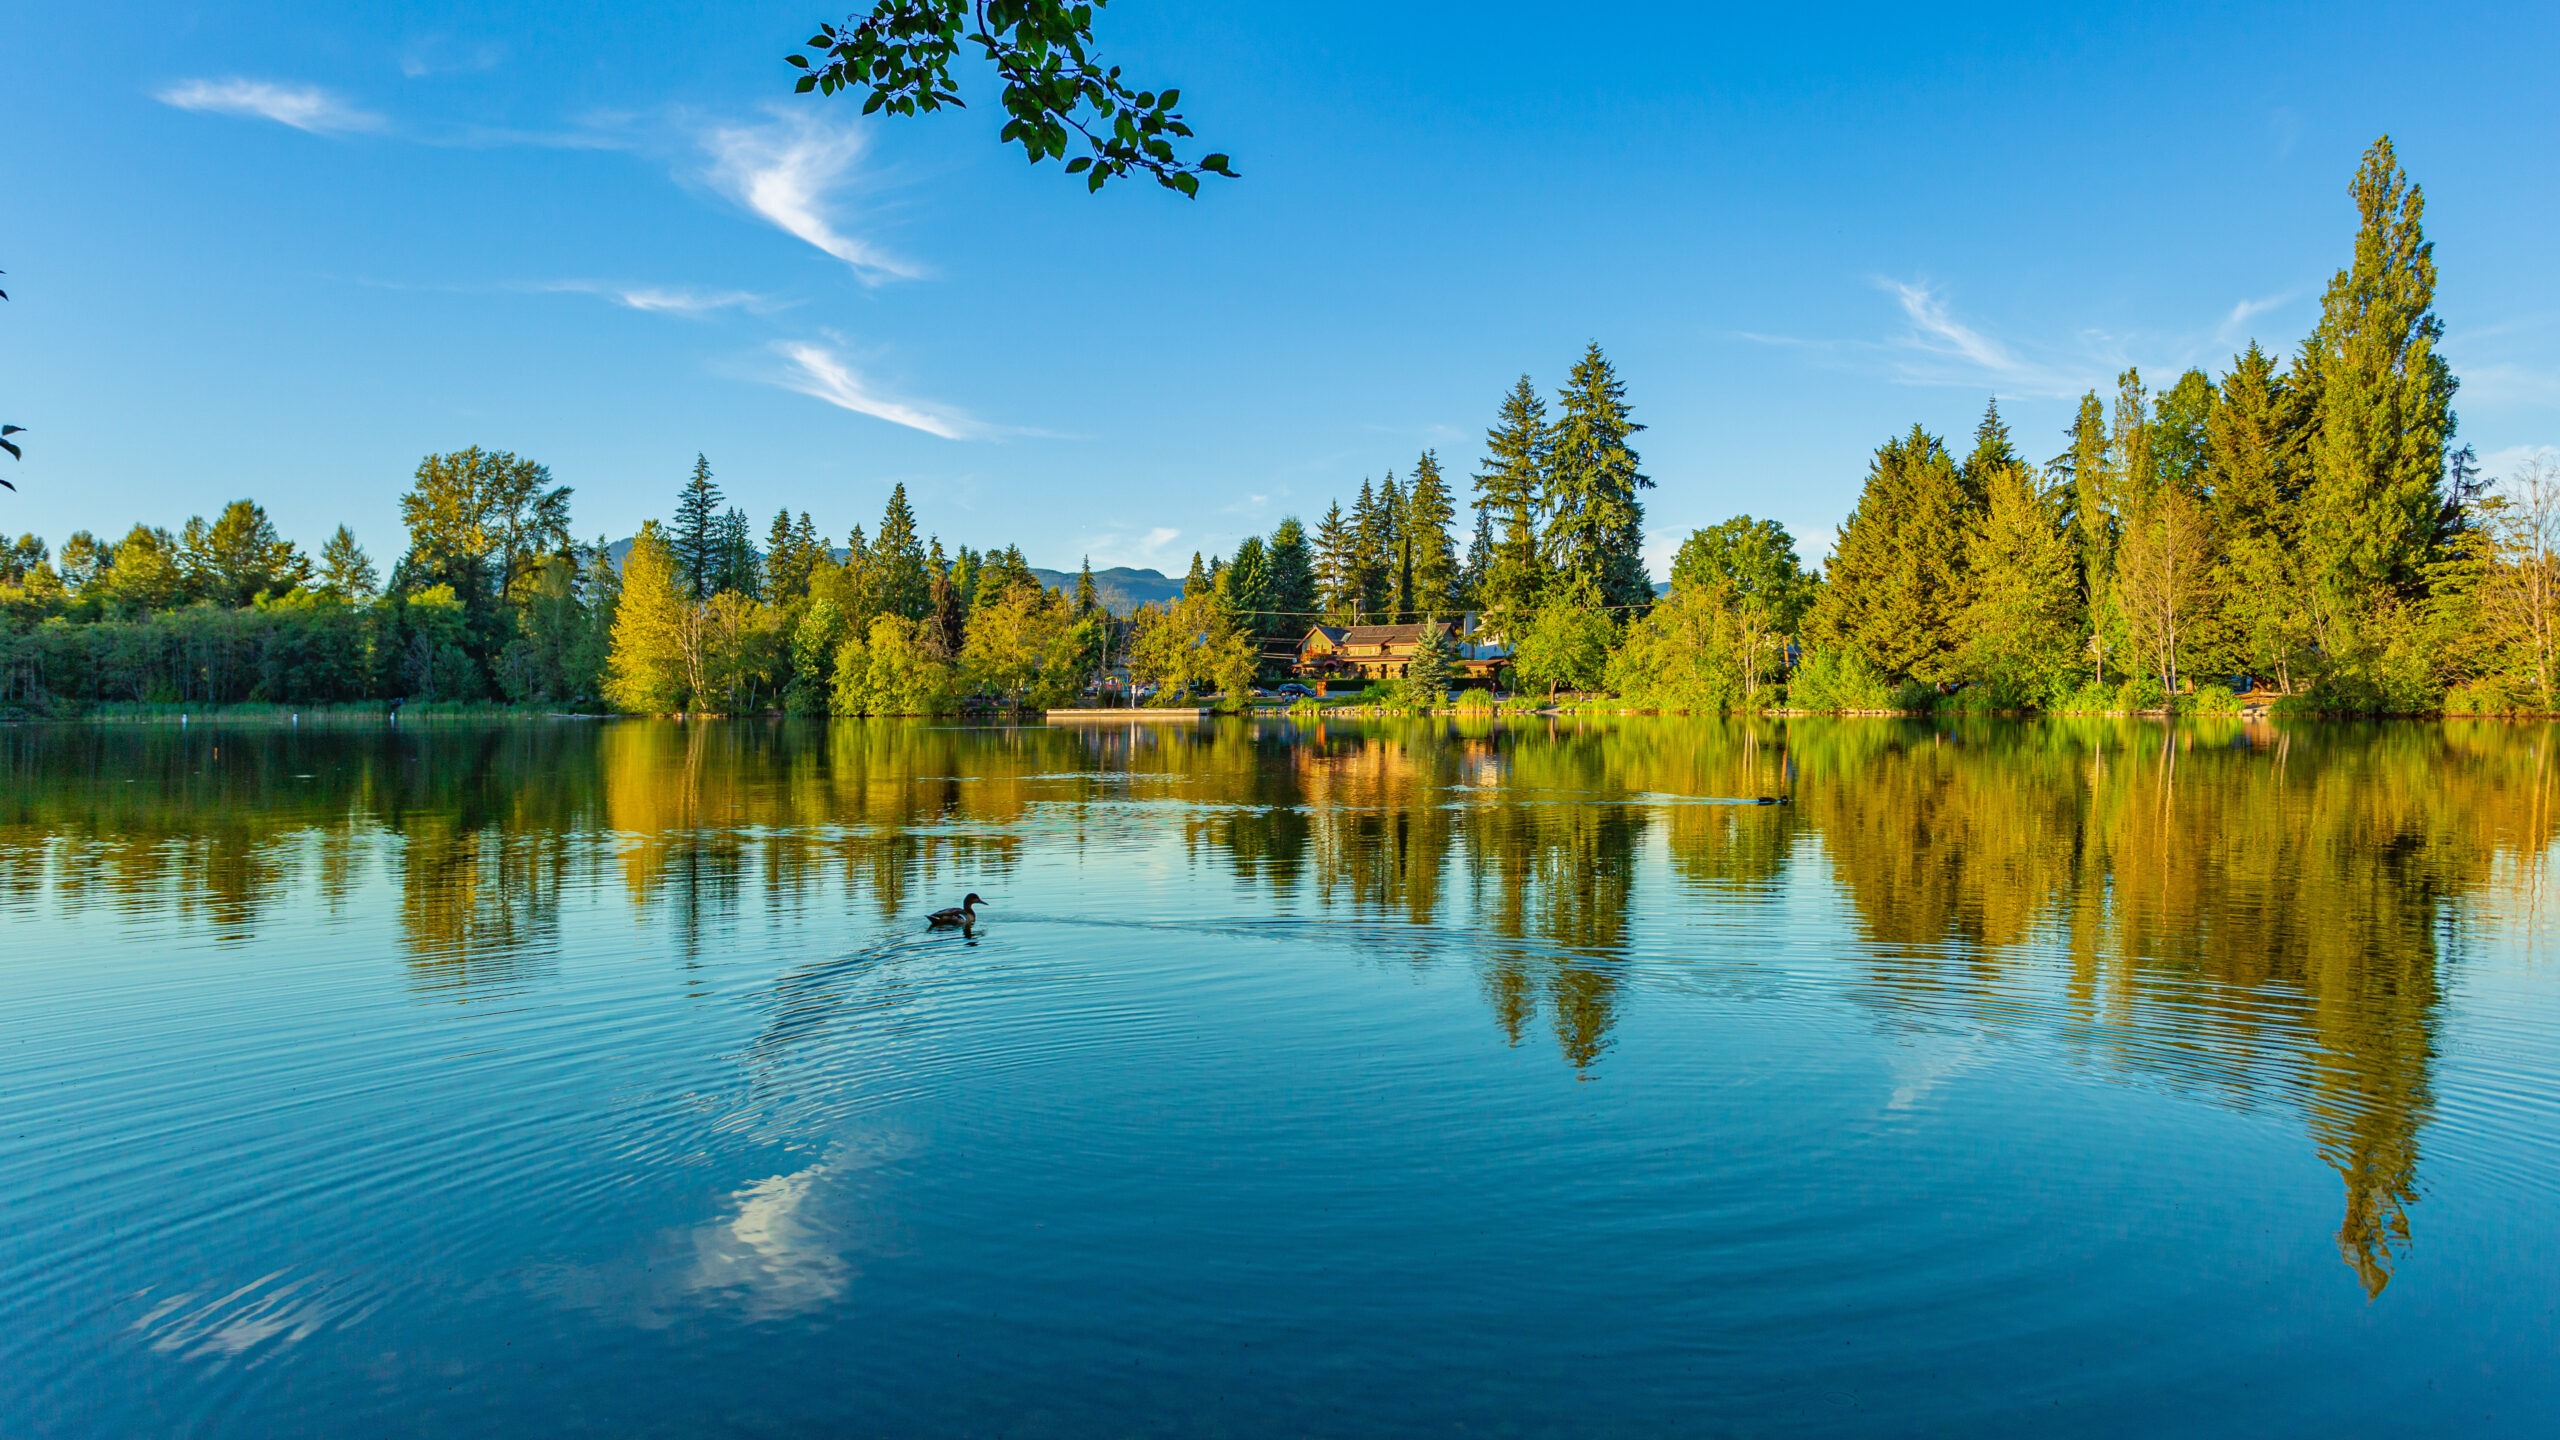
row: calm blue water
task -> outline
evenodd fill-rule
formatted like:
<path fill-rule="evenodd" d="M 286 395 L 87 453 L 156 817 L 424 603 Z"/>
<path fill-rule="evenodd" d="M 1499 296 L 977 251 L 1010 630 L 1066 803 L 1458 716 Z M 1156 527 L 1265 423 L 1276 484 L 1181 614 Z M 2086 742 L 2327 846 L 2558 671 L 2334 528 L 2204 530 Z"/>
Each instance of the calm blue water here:
<path fill-rule="evenodd" d="M 1227 724 L 1157 733 L 644 723 L 365 731 L 0 729 L 0 1434 L 763 1435 L 2553 1434 L 2560 1425 L 2560 769 L 2546 728 L 1768 725 L 1626 720 L 1582 726 Z M 974 934 L 927 933 L 918 917 L 974 888 L 991 901 Z"/>

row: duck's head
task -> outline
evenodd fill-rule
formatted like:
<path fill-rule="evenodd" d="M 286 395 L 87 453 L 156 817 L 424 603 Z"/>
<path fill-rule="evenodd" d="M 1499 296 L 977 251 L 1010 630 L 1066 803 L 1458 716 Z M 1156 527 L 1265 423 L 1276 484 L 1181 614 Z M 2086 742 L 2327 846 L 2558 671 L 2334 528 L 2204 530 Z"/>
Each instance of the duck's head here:
<path fill-rule="evenodd" d="M 972 892 L 967 895 L 962 903 L 964 908 L 977 906 L 986 903 L 978 894 Z"/>

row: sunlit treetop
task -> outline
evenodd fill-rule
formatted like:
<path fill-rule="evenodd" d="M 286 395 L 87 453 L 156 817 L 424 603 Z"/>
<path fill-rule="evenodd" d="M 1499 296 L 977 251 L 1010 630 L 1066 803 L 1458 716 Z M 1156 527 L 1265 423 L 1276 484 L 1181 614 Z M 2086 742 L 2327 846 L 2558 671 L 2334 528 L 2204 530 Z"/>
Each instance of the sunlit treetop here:
<path fill-rule="evenodd" d="M 793 53 L 785 61 L 803 71 L 796 92 L 865 91 L 863 112 L 908 115 L 964 105 L 954 86 L 950 67 L 965 43 L 977 46 L 999 75 L 1006 118 L 999 142 L 1021 145 L 1031 163 L 1062 159 L 1067 173 L 1084 175 L 1090 192 L 1112 179 L 1144 172 L 1164 187 L 1196 198 L 1202 173 L 1236 178 L 1227 154 L 1209 153 L 1195 161 L 1183 158 L 1175 145 L 1194 136 L 1177 109 L 1179 90 L 1133 90 L 1117 66 L 1104 66 L 1090 56 L 1094 15 L 1105 0 L 1071 4 L 1055 0 L 878 0 L 866 15 L 849 16 L 842 26 L 822 24 L 806 44 L 816 55 Z M 1087 152 L 1070 158 L 1067 152 L 1077 136 Z"/>

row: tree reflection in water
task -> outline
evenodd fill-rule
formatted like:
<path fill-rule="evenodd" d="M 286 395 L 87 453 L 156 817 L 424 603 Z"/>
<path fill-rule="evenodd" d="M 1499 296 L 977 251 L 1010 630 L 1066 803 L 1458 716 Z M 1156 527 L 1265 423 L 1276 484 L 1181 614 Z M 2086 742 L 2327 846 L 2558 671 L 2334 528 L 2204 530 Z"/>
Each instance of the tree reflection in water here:
<path fill-rule="evenodd" d="M 1877 1012 L 1999 1030 L 2041 1025 L 2092 1061 L 2139 1082 L 2211 1090 L 2244 1104 L 2295 1103 L 2347 1192 L 2338 1246 L 2369 1292 L 2380 1293 L 2408 1241 L 2446 971 L 2482 923 L 2532 924 L 2559 820 L 2550 728 L 2485 724 L 2271 727 L 2230 724 L 1415 720 L 1074 729 L 977 729 L 899 722 L 429 726 L 349 730 L 33 726 L 0 732 L 0 904 L 21 915 L 86 908 L 190 924 L 244 945 L 281 909 L 339 914 L 379 875 L 391 886 L 410 984 L 447 1000 L 537 982 L 559 946 L 563 895 L 614 888 L 691 957 L 749 915 L 866 907 L 887 921 L 919 909 L 924 885 L 958 873 L 999 881 L 1041 849 L 1171 844 L 1196 877 L 1222 875 L 1273 910 L 1382 922 L 1419 964 L 1466 956 L 1504 1035 L 1516 1046 L 1544 1019 L 1566 1061 L 1588 1075 L 1604 1056 L 1629 992 L 1645 936 L 1810 882 L 1840 897 L 1844 987 Z M 1781 807 L 1694 803 L 1791 795 Z"/>

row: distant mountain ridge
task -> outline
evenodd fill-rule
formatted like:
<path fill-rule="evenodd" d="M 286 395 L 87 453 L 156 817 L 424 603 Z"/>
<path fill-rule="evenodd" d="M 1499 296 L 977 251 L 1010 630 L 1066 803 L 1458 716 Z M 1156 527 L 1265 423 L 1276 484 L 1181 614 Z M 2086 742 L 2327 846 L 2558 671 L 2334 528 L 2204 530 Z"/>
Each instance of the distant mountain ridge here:
<path fill-rule="evenodd" d="M 1165 602 L 1180 597 L 1183 581 L 1155 570 L 1122 566 L 1094 571 L 1095 592 L 1105 608 L 1115 615 L 1126 616 L 1144 604 Z M 1061 590 L 1073 596 L 1077 574 L 1032 566 L 1031 573 L 1045 587 Z M 630 536 L 609 543 L 605 550 L 617 573 L 621 570 L 633 542 Z M 831 549 L 832 558 L 841 563 L 847 553 L 841 546 Z"/>

